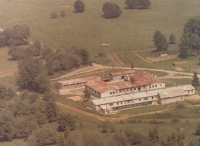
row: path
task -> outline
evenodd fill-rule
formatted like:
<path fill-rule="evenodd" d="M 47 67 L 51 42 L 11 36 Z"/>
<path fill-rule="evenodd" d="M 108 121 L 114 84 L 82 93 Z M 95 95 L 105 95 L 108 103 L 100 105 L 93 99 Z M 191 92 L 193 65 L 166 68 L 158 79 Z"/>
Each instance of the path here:
<path fill-rule="evenodd" d="M 152 62 L 146 59 L 138 54 L 135 55 L 144 61 L 146 61 L 148 63 L 152 63 Z"/>
<path fill-rule="evenodd" d="M 18 68 L 17 70 L 6 72 L 0 72 L 0 78 L 2 78 L 14 75 L 16 72 L 17 74 Z"/>

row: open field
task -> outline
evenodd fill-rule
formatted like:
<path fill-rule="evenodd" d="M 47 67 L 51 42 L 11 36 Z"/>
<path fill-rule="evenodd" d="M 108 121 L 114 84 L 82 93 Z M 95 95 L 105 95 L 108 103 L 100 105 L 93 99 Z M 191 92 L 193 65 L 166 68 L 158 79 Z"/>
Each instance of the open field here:
<path fill-rule="evenodd" d="M 4 73 L 12 71 L 17 70 L 18 66 L 18 62 L 17 61 L 13 61 L 9 59 L 12 57 L 9 56 L 7 52 L 8 52 L 8 48 L 0 48 L 0 76 L 2 72 L 3 73 Z"/>
<path fill-rule="evenodd" d="M 68 48 L 74 45 L 80 46 L 89 50 L 92 54 L 92 56 L 99 52 L 114 52 L 136 49 L 145 48 L 153 46 L 152 38 L 155 30 L 161 30 L 167 37 L 171 34 L 175 34 L 177 42 L 178 42 L 182 33 L 183 27 L 189 18 L 197 16 L 200 12 L 199 6 L 200 2 L 199 1 L 183 0 L 182 1 L 178 0 L 151 0 L 151 8 L 143 10 L 132 10 L 124 9 L 125 6 L 124 1 L 118 0 L 111 0 L 111 2 L 117 3 L 122 10 L 122 16 L 116 19 L 103 19 L 102 6 L 107 1 L 105 0 L 101 1 L 95 0 L 94 1 L 86 0 L 84 2 L 86 6 L 86 10 L 83 14 L 74 13 L 73 10 L 74 0 L 67 0 L 69 1 L 61 0 L 56 1 L 54 0 L 13 0 L 9 1 L 0 1 L 0 26 L 3 30 L 16 24 L 26 24 L 30 26 L 31 32 L 31 40 L 39 40 L 43 43 L 55 48 Z M 66 17 L 63 18 L 59 17 L 55 19 L 50 19 L 50 13 L 53 11 L 60 12 L 61 8 L 66 11 Z M 103 42 L 112 44 L 108 46 L 102 46 Z"/>

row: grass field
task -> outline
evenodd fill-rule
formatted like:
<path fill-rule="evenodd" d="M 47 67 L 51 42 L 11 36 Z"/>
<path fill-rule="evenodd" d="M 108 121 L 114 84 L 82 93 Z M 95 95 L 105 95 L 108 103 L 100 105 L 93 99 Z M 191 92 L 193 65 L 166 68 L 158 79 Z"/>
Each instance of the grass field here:
<path fill-rule="evenodd" d="M 0 71 L 3 72 L 7 72 L 15 70 L 18 68 L 18 62 L 16 61 L 8 60 L 11 58 L 8 54 L 7 51 L 8 53 L 8 48 L 0 48 Z"/>
<path fill-rule="evenodd" d="M 152 47 L 153 45 L 152 38 L 155 30 L 161 30 L 167 37 L 173 33 L 176 37 L 177 41 L 179 41 L 184 25 L 189 18 L 198 16 L 200 12 L 199 6 L 200 1 L 194 0 L 167 0 L 169 1 L 161 0 L 151 0 L 151 8 L 143 10 L 132 10 L 124 9 L 125 5 L 125 1 L 117 0 L 111 0 L 111 2 L 117 3 L 120 7 L 123 15 L 116 19 L 103 19 L 102 6 L 108 0 L 97 1 L 99 0 L 84 0 L 86 7 L 86 11 L 81 14 L 73 12 L 74 0 L 67 0 L 69 1 L 61 0 L 56 1 L 54 0 L 12 0 L 10 1 L 0 1 L 0 27 L 4 29 L 11 27 L 16 24 L 26 24 L 30 26 L 31 32 L 31 40 L 39 40 L 43 43 L 49 45 L 54 48 L 68 48 L 74 45 L 80 46 L 89 50 L 94 55 L 100 51 L 103 52 L 115 52 L 119 51 Z M 61 17 L 54 19 L 50 18 L 50 12 L 55 11 L 60 12 L 61 8 L 67 12 L 66 17 L 62 18 Z M 111 43 L 111 46 L 102 46 L 101 43 Z M 61 6 L 70 6 L 66 8 L 62 8 Z"/>

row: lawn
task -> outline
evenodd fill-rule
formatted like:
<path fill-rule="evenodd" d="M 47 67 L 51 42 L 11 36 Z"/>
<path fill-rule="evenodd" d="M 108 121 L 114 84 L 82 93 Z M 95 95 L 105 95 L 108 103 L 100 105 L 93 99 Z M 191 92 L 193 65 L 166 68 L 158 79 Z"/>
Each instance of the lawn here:
<path fill-rule="evenodd" d="M 7 51 L 8 53 L 8 48 L 0 48 L 0 72 L 9 72 L 17 69 L 18 67 L 18 62 L 16 61 L 9 60 L 12 58 L 8 55 Z"/>
<path fill-rule="evenodd" d="M 150 9 L 140 10 L 132 10 L 124 9 L 125 5 L 125 1 L 117 0 L 112 0 L 110 1 L 118 4 L 123 12 L 121 17 L 114 19 L 107 19 L 103 18 L 102 5 L 108 0 L 93 0 L 92 2 L 89 0 L 84 0 L 86 8 L 84 13 L 73 13 L 73 7 L 75 0 L 67 0 L 69 1 L 61 0 L 56 1 L 54 0 L 19 0 L 17 1 L 0 1 L 0 27 L 4 29 L 11 27 L 16 24 L 26 24 L 30 26 L 31 32 L 31 41 L 40 40 L 41 42 L 50 46 L 54 49 L 57 48 L 68 48 L 74 45 L 83 47 L 90 51 L 92 56 L 96 55 L 99 52 L 114 52 L 144 48 L 153 47 L 152 38 L 155 30 L 160 30 L 168 38 L 170 34 L 175 34 L 177 42 L 178 42 L 182 33 L 183 27 L 189 18 L 197 16 L 200 12 L 199 5 L 200 1 L 182 0 L 181 2 L 178 0 L 151 0 L 151 5 Z M 55 19 L 50 18 L 50 13 L 53 11 L 60 12 L 63 8 L 66 12 L 66 17 L 63 18 L 59 17 Z M 102 43 L 110 43 L 110 46 L 102 46 Z"/>

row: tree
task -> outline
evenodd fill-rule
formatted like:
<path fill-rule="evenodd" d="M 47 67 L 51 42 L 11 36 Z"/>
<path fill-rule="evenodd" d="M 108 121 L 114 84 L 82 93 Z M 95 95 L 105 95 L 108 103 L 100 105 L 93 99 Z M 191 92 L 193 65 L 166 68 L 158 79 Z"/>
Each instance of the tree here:
<path fill-rule="evenodd" d="M 153 38 L 154 44 L 156 46 L 157 50 L 155 51 L 164 51 L 168 50 L 168 45 L 166 37 L 159 31 L 155 31 Z"/>
<path fill-rule="evenodd" d="M 7 88 L 1 85 L 0 86 L 0 99 L 5 100 L 9 100 L 13 98 L 14 98 L 15 94 L 15 93 L 11 88 Z"/>
<path fill-rule="evenodd" d="M 42 128 L 40 128 L 33 132 L 28 138 L 27 142 L 27 146 L 41 146 L 54 145 L 56 144 L 58 135 L 56 131 L 51 129 L 52 128 L 46 127 Z"/>
<path fill-rule="evenodd" d="M 29 26 L 25 25 L 16 25 L 11 29 L 7 29 L 2 32 L 1 35 L 5 36 L 3 38 L 5 39 L 2 41 L 6 41 L 4 42 L 6 45 L 7 46 L 15 46 L 24 45 L 28 43 L 28 38 L 30 35 L 30 31 Z"/>
<path fill-rule="evenodd" d="M 141 145 L 142 141 L 144 140 L 144 136 L 141 135 L 141 134 L 134 132 L 130 130 L 126 130 L 124 131 L 126 136 L 128 139 L 128 140 L 131 145 Z"/>
<path fill-rule="evenodd" d="M 169 44 L 175 44 L 176 43 L 176 39 L 174 35 L 172 33 L 169 37 Z"/>
<path fill-rule="evenodd" d="M 0 141 L 12 140 L 11 139 L 13 138 L 14 134 L 14 118 L 13 114 L 9 111 L 5 109 L 0 109 L 0 126 L 1 124 L 0 129 Z"/>
<path fill-rule="evenodd" d="M 59 124 L 57 130 L 60 132 L 64 132 L 66 128 L 67 127 L 69 127 L 67 128 L 71 130 L 71 131 L 75 129 L 75 122 L 73 118 L 70 114 L 60 113 L 57 118 L 57 123 Z"/>
<path fill-rule="evenodd" d="M 66 16 L 66 12 L 63 10 L 61 10 L 60 13 L 61 16 L 64 17 Z"/>
<path fill-rule="evenodd" d="M 17 117 L 19 118 L 15 118 L 15 124 L 14 122 L 15 132 L 15 137 L 20 138 L 28 138 L 29 135 L 37 128 L 37 124 L 35 120 L 34 120 L 30 117 Z"/>
<path fill-rule="evenodd" d="M 199 29 L 200 21 L 200 17 L 195 17 L 197 18 L 193 18 L 189 20 L 188 21 L 185 25 L 184 27 L 182 36 L 180 42 L 181 42 L 179 46 L 180 55 L 179 56 L 183 58 L 187 58 L 190 55 L 194 53 L 195 53 L 199 54 L 200 52 L 200 32 L 199 34 L 200 28 Z"/>
<path fill-rule="evenodd" d="M 134 66 L 132 61 L 131 68 L 132 69 L 134 69 Z"/>
<path fill-rule="evenodd" d="M 199 79 L 197 75 L 196 70 L 193 75 L 192 85 L 195 87 L 198 87 L 199 85 Z"/>
<path fill-rule="evenodd" d="M 121 11 L 121 10 L 118 5 L 113 3 L 108 2 L 104 4 L 102 10 L 103 11 L 105 15 L 103 15 L 107 18 L 114 18 L 119 17 L 122 12 Z"/>
<path fill-rule="evenodd" d="M 57 109 L 58 111 L 56 103 L 53 101 L 51 100 L 47 102 L 46 105 L 46 115 L 49 122 L 53 122 L 57 120 Z"/>
<path fill-rule="evenodd" d="M 142 9 L 146 9 L 150 7 L 151 3 L 149 0 L 126 0 L 125 3 L 127 6 L 127 8 L 132 9 L 136 9 L 137 8 Z"/>
<path fill-rule="evenodd" d="M 76 2 L 75 0 L 74 7 L 74 9 L 77 10 L 75 11 L 79 13 L 84 12 L 85 8 L 85 5 L 83 1 L 79 0 L 77 0 Z"/>
<path fill-rule="evenodd" d="M 102 132 L 105 133 L 111 133 L 115 132 L 115 128 L 114 124 L 108 121 L 105 121 L 102 126 Z"/>
<path fill-rule="evenodd" d="M 29 115 L 30 113 L 30 106 L 27 100 L 23 100 L 25 101 L 19 101 L 16 106 L 16 109 L 15 116 L 20 116 Z"/>
<path fill-rule="evenodd" d="M 49 84 L 49 78 L 47 76 L 47 72 L 42 63 L 42 61 L 36 58 L 30 58 L 25 60 L 24 60 L 19 63 L 19 70 L 18 75 L 19 73 L 17 80 L 19 85 L 23 88 L 39 92 L 43 92 L 48 90 Z"/>
<path fill-rule="evenodd" d="M 56 12 L 54 10 L 52 13 L 51 11 L 50 17 L 53 18 L 57 18 L 58 16 Z"/>
<path fill-rule="evenodd" d="M 103 146 L 103 140 L 100 134 L 98 133 L 88 133 L 90 134 L 86 133 L 85 133 L 82 139 L 83 139 L 83 144 L 81 145 L 86 146 Z"/>

